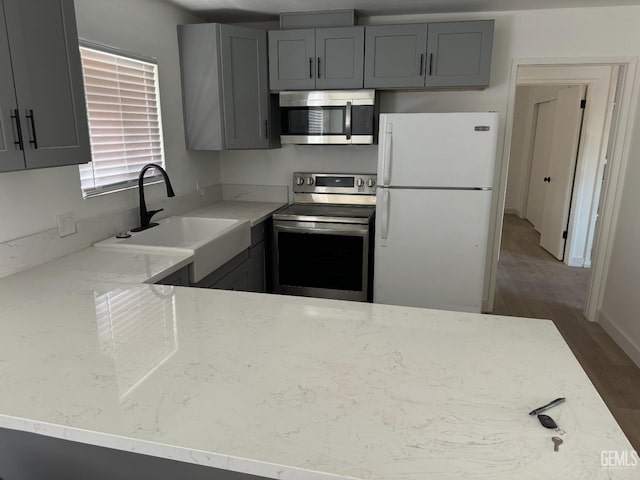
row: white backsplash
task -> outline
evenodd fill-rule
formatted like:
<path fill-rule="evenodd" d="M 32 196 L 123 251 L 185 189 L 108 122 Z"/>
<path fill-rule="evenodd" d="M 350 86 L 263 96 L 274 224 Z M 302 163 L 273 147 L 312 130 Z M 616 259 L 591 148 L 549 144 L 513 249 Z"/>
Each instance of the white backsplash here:
<path fill-rule="evenodd" d="M 223 200 L 238 201 L 258 201 L 263 202 L 286 203 L 289 201 L 288 196 L 288 186 L 270 185 L 257 185 L 225 184 L 222 187 L 222 192 Z"/>
<path fill-rule="evenodd" d="M 57 228 L 51 229 L 21 238 L 0 243 L 0 278 L 44 263 L 73 253 L 89 247 L 98 241 L 105 239 L 122 231 L 129 230 L 139 224 L 139 208 L 129 209 L 77 221 L 77 233 L 63 238 L 59 238 Z M 151 202 L 147 205 L 151 209 L 165 208 L 153 218 L 158 219 L 183 213 L 222 200 L 223 196 L 223 189 L 220 184 L 203 189 L 202 194 L 198 192 Z"/>

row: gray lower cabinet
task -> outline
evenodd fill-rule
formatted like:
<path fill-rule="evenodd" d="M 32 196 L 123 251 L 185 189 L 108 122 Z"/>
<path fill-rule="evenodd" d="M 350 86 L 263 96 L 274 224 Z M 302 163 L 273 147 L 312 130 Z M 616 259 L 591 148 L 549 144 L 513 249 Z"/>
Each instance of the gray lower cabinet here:
<path fill-rule="evenodd" d="M 0 33 L 0 171 L 31 169 L 85 163 L 91 160 L 86 108 L 73 0 L 0 0 L 0 23 L 3 27 Z"/>
<path fill-rule="evenodd" d="M 178 25 L 186 146 L 192 150 L 262 149 L 279 146 L 279 123 L 274 122 L 272 116 L 276 114 L 271 107 L 268 85 L 266 32 L 262 30 L 214 23 Z"/>
<path fill-rule="evenodd" d="M 267 249 L 266 244 L 268 236 L 266 233 L 269 223 L 265 221 L 252 227 L 250 248 L 241 253 L 229 261 L 200 281 L 191 286 L 205 288 L 265 293 L 267 289 L 266 281 L 267 275 L 266 269 Z"/>
<path fill-rule="evenodd" d="M 364 87 L 384 89 L 438 87 L 469 87 L 480 88 L 489 86 L 494 20 L 476 21 L 450 22 L 423 24 L 373 26 L 366 28 L 365 53 L 365 70 Z"/>
<path fill-rule="evenodd" d="M 186 287 L 190 286 L 189 268 L 186 266 L 177 271 L 173 273 L 168 275 L 162 279 L 154 283 L 161 285 L 181 286 Z"/>
<path fill-rule="evenodd" d="M 248 278 L 249 272 L 248 266 L 249 254 L 249 250 L 247 249 L 226 263 L 197 283 L 190 286 L 201 288 L 247 291 L 249 287 L 249 282 Z"/>
<path fill-rule="evenodd" d="M 354 89 L 363 87 L 364 26 L 348 27 L 283 30 L 269 31 L 269 82 L 271 91 L 288 90 L 341 89 Z"/>

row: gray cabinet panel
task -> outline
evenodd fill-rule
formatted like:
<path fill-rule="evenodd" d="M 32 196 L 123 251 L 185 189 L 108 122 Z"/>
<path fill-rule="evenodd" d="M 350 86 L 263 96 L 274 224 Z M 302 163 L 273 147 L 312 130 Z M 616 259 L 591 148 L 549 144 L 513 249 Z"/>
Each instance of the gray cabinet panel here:
<path fill-rule="evenodd" d="M 365 45 L 364 88 L 397 88 L 422 87 L 425 83 L 425 68 L 427 41 L 427 26 L 422 24 L 375 26 L 366 28 Z"/>
<path fill-rule="evenodd" d="M 219 49 L 219 24 L 178 25 L 178 34 L 180 54 L 185 132 L 186 148 L 190 150 L 220 150 L 224 149 L 223 140 L 223 132 L 221 74 L 218 55 Z"/>
<path fill-rule="evenodd" d="M 279 147 L 279 130 L 271 126 L 271 116 L 278 114 L 271 106 L 267 82 L 267 55 L 266 34 L 264 30 L 209 23 L 178 26 L 186 145 L 189 150 L 214 150 Z"/>
<path fill-rule="evenodd" d="M 23 124 L 26 168 L 36 168 L 84 163 L 91 160 L 81 64 L 79 53 L 73 0 L 5 0 L 4 4 L 17 98 Z"/>
<path fill-rule="evenodd" d="M 180 286 L 186 287 L 190 286 L 189 268 L 188 266 L 183 268 L 173 273 L 154 283 L 161 285 Z"/>
<path fill-rule="evenodd" d="M 251 292 L 266 293 L 266 253 L 265 242 L 261 242 L 249 248 L 248 275 L 249 282 L 247 290 Z"/>
<path fill-rule="evenodd" d="M 315 88 L 315 31 L 311 29 L 269 31 L 269 85 L 271 90 L 310 90 Z"/>
<path fill-rule="evenodd" d="M 266 54 L 267 48 L 266 31 L 223 25 L 221 29 L 223 95 L 226 148 L 269 148 L 268 124 L 269 112 L 269 97 L 267 81 L 267 65 Z"/>
<path fill-rule="evenodd" d="M 492 46 L 493 40 L 494 20 L 482 21 L 434 23 L 428 25 L 428 74 L 426 82 L 427 86 L 468 87 L 485 87 L 489 85 Z"/>
<path fill-rule="evenodd" d="M 353 88 L 363 88 L 364 36 L 364 27 L 359 25 L 354 27 L 317 29 L 315 38 L 316 46 L 316 89 Z"/>
<path fill-rule="evenodd" d="M 210 288 L 216 289 L 238 291 L 249 291 L 249 273 L 248 262 L 245 262 L 231 272 L 218 282 L 211 287 Z"/>
<path fill-rule="evenodd" d="M 0 1 L 0 25 L 3 27 L 0 30 L 0 172 L 24 169 L 25 167 L 24 155 L 19 146 L 13 143 L 18 140 L 17 122 L 19 119 L 11 117 L 16 115 L 17 108 L 8 39 L 5 28 L 4 6 L 4 2 Z"/>

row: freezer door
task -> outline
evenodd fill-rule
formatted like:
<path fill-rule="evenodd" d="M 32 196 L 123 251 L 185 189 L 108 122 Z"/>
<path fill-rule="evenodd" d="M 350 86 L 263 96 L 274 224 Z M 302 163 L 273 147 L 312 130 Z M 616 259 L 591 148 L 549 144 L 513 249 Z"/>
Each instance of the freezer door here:
<path fill-rule="evenodd" d="M 461 188 L 478 187 L 492 187 L 495 167 L 498 123 L 498 114 L 491 112 L 478 113 L 398 114 L 384 114 L 380 116 L 379 146 L 378 153 L 378 185 L 386 185 L 408 187 L 455 187 Z"/>
<path fill-rule="evenodd" d="M 386 304 L 472 312 L 481 312 L 482 303 L 491 198 L 491 191 L 379 189 L 376 222 L 374 283 L 374 302 Z"/>

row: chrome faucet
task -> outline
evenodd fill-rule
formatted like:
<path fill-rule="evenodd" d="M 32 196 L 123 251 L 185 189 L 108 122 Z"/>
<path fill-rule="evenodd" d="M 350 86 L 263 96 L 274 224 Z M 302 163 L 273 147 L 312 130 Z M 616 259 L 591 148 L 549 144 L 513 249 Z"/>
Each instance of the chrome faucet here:
<path fill-rule="evenodd" d="M 162 209 L 147 211 L 144 193 L 144 176 L 147 170 L 154 168 L 160 172 L 166 185 L 167 195 L 169 197 L 174 197 L 175 195 L 168 176 L 165 170 L 160 166 L 156 164 L 150 163 L 141 168 L 138 179 L 139 194 L 140 212 L 140 227 L 130 230 L 133 232 L 139 232 L 158 225 L 157 223 L 150 223 L 151 218 L 157 213 L 165 209 Z"/>

